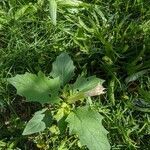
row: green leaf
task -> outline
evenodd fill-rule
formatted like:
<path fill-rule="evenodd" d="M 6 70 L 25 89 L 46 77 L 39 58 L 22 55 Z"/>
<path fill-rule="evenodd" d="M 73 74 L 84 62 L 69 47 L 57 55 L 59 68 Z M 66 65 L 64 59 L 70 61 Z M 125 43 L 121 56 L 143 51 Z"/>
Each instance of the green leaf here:
<path fill-rule="evenodd" d="M 69 124 L 69 126 L 70 134 L 74 134 L 78 135 L 78 137 L 82 145 L 86 145 L 89 149 L 90 150 L 109 150 L 110 148 L 110 146 L 107 137 L 107 130 L 103 127 L 102 122 L 103 117 L 97 112 L 87 107 L 80 107 L 82 108 L 78 108 L 75 111 L 70 113 L 66 120 Z"/>
<path fill-rule="evenodd" d="M 56 0 L 49 0 L 49 6 L 50 16 L 53 24 L 56 25 L 57 13 L 57 5 Z"/>
<path fill-rule="evenodd" d="M 86 92 L 93 89 L 94 88 L 100 83 L 101 84 L 105 81 L 98 78 L 96 76 L 92 76 L 87 78 L 82 77 L 78 77 L 78 78 L 74 84 L 73 85 L 73 91 L 74 93 L 79 92 Z"/>
<path fill-rule="evenodd" d="M 129 82 L 137 81 L 136 80 L 141 77 L 149 71 L 148 69 L 144 70 L 143 70 L 135 73 L 129 76 L 125 79 L 125 81 L 128 85 Z"/>
<path fill-rule="evenodd" d="M 45 115 L 50 113 L 47 112 L 47 109 L 42 109 L 44 110 L 41 110 L 35 113 L 34 115 L 27 124 L 22 134 L 23 135 L 29 135 L 35 133 L 41 132 L 44 131 L 44 130 L 49 123 L 50 125 L 50 120 L 47 120 L 47 118 L 51 119 L 50 116 L 51 115 L 46 116 L 48 115 Z"/>
<path fill-rule="evenodd" d="M 29 14 L 34 13 L 38 10 L 37 9 L 33 4 L 29 3 L 28 5 L 24 5 L 19 9 L 15 12 L 14 16 L 15 20 L 17 20 L 24 16 L 25 15 Z"/>
<path fill-rule="evenodd" d="M 53 62 L 51 76 L 55 78 L 56 77 L 60 77 L 61 85 L 63 85 L 63 86 L 68 82 L 69 82 L 72 77 L 73 77 L 74 73 L 75 65 L 74 67 L 73 62 L 67 53 L 63 53 L 57 57 L 55 62 Z"/>
<path fill-rule="evenodd" d="M 8 79 L 8 80 L 17 90 L 17 94 L 18 94 L 25 97 L 29 101 L 33 101 L 41 103 L 41 104 L 46 103 L 54 103 L 59 102 L 58 92 L 60 88 L 60 82 L 59 77 L 52 79 L 50 79 L 43 74 L 44 73 L 39 72 L 38 75 L 33 74 L 29 73 L 25 73 L 24 75 L 17 75 L 14 77 Z"/>
<path fill-rule="evenodd" d="M 70 103 L 74 103 L 75 101 L 82 100 L 86 97 L 93 96 L 95 96 L 106 93 L 104 91 L 105 88 L 102 85 L 104 81 L 105 80 L 100 79 L 95 76 L 93 76 L 86 78 L 82 77 L 78 77 L 76 81 L 72 86 L 72 95 L 68 97 L 67 101 Z"/>
<path fill-rule="evenodd" d="M 59 6 L 60 5 L 72 7 L 79 7 L 82 3 L 83 5 L 83 2 L 78 0 L 57 0 Z"/>
<path fill-rule="evenodd" d="M 134 109 L 142 112 L 150 112 L 150 104 L 147 100 L 146 102 L 145 99 L 137 98 L 133 100 Z"/>
<path fill-rule="evenodd" d="M 29 5 L 24 5 L 23 7 L 16 11 L 14 18 L 15 16 L 15 20 L 17 20 L 24 15 L 26 11 L 29 7 Z"/>

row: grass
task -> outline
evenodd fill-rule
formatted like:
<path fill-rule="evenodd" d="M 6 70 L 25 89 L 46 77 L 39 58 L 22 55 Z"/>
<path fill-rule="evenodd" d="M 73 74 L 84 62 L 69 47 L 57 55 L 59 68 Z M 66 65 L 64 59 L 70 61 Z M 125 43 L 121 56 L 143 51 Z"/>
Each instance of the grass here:
<path fill-rule="evenodd" d="M 97 76 L 106 80 L 105 85 L 107 92 L 105 96 L 101 98 L 94 98 L 94 101 L 99 110 L 105 117 L 104 125 L 109 132 L 109 139 L 113 150 L 120 149 L 149 149 L 150 130 L 149 111 L 150 106 L 149 102 L 150 80 L 149 73 L 150 67 L 150 6 L 149 0 L 118 0 L 114 1 L 110 0 L 93 1 L 83 0 L 89 5 L 79 8 L 65 8 L 59 7 L 56 27 L 51 22 L 49 11 L 49 7 L 47 1 L 41 0 L 36 1 L 32 0 L 25 1 L 23 0 L 18 1 L 12 0 L 5 0 L 0 2 L 0 91 L 0 150 L 4 147 L 15 149 L 17 148 L 24 149 L 37 149 L 30 138 L 21 136 L 25 123 L 30 117 L 40 106 L 37 104 L 28 104 L 21 98 L 16 95 L 14 90 L 6 83 L 6 78 L 17 74 L 21 74 L 27 71 L 36 73 L 40 70 L 48 74 L 51 69 L 51 64 L 55 59 L 57 55 L 63 51 L 67 51 L 72 57 L 77 65 L 76 74 L 83 72 L 84 74 L 91 75 L 96 74 Z"/>

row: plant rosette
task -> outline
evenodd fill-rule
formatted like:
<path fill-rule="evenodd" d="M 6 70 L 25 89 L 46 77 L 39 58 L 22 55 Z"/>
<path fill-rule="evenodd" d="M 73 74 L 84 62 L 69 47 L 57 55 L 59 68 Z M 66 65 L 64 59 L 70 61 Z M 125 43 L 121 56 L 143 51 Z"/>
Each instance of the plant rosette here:
<path fill-rule="evenodd" d="M 8 78 L 8 82 L 14 86 L 17 90 L 17 94 L 21 96 L 25 97 L 28 102 L 39 102 L 43 106 L 42 110 L 36 112 L 26 125 L 22 135 L 28 135 L 43 132 L 47 128 L 49 128 L 50 132 L 58 132 L 55 130 L 61 126 L 55 127 L 52 124 L 53 120 L 56 120 L 58 123 L 63 117 L 66 120 L 62 123 L 68 124 L 65 129 L 69 128 L 69 135 L 76 135 L 80 142 L 82 146 L 87 146 L 88 149 L 93 150 L 110 150 L 110 145 L 107 136 L 108 133 L 104 127 L 103 128 L 102 122 L 103 116 L 95 110 L 87 103 L 82 106 L 77 106 L 75 105 L 77 101 L 85 101 L 88 97 L 100 95 L 104 93 L 104 88 L 102 85 L 104 81 L 100 79 L 95 76 L 87 77 L 78 76 L 77 80 L 73 84 L 69 84 L 74 74 L 75 67 L 70 57 L 67 53 L 61 53 L 52 64 L 52 70 L 48 77 L 40 71 L 37 75 L 28 72 L 22 75 L 17 75 L 11 78 Z M 49 104 L 57 107 L 55 113 L 43 105 L 45 104 Z"/>

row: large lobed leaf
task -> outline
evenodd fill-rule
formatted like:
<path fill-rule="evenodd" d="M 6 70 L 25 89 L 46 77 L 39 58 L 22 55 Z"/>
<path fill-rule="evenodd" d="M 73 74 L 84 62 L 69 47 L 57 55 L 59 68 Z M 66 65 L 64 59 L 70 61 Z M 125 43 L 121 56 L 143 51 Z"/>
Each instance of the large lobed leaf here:
<path fill-rule="evenodd" d="M 8 79 L 8 80 L 17 90 L 17 94 L 18 94 L 25 97 L 29 101 L 35 101 L 41 103 L 41 104 L 46 103 L 54 103 L 59 101 L 58 93 L 60 86 L 60 82 L 59 77 L 52 79 L 50 79 L 43 74 L 44 73 L 39 72 L 38 75 L 35 75 L 30 73 L 26 73 L 23 75 L 17 75 L 14 77 Z"/>
<path fill-rule="evenodd" d="M 74 67 L 73 62 L 67 53 L 63 53 L 57 57 L 55 62 L 53 62 L 51 75 L 53 78 L 60 77 L 61 85 L 65 85 L 66 83 L 70 81 L 70 80 L 74 74 L 75 65 Z"/>
<path fill-rule="evenodd" d="M 95 76 L 92 76 L 87 78 L 83 77 L 78 77 L 76 81 L 72 86 L 72 92 L 73 92 L 71 96 L 69 97 L 67 101 L 70 103 L 73 103 L 78 100 L 84 99 L 86 97 L 91 96 L 95 96 L 99 95 L 104 94 L 104 89 L 105 89 L 102 85 L 104 81 L 105 80 L 100 79 Z"/>
<path fill-rule="evenodd" d="M 90 150 L 109 150 L 110 148 L 110 146 L 107 137 L 107 130 L 103 127 L 102 123 L 102 119 L 103 117 L 97 112 L 87 107 L 82 107 L 80 108 L 76 108 L 78 109 L 70 113 L 66 120 L 69 124 L 69 126 L 70 134 L 74 134 L 78 135 L 78 137 L 82 145 L 86 145 Z"/>
<path fill-rule="evenodd" d="M 51 116 L 49 112 L 48 113 L 47 109 L 42 109 L 44 110 L 37 111 L 34 115 L 29 121 L 26 126 L 23 132 L 23 135 L 28 135 L 44 131 L 45 128 L 51 124 Z"/>
<path fill-rule="evenodd" d="M 76 81 L 73 85 L 73 91 L 74 93 L 78 91 L 79 92 L 87 92 L 91 90 L 97 86 L 99 84 L 101 84 L 105 81 L 98 78 L 96 76 L 92 76 L 87 78 L 83 77 L 78 77 Z"/>

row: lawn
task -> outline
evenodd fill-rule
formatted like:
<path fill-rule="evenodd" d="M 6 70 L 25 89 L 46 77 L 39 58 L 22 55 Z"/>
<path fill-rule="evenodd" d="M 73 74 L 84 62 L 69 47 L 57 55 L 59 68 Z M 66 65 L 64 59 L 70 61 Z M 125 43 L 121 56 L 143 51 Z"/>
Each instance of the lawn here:
<path fill-rule="evenodd" d="M 150 37 L 150 0 L 83 0 L 79 1 L 75 0 L 0 0 L 0 150 L 79 150 L 109 150 L 111 146 L 111 150 L 149 150 L 150 140 Z M 29 132 L 27 127 L 31 118 L 35 119 L 37 110 L 41 118 L 43 114 L 48 118 L 50 127 L 46 127 L 43 131 L 41 125 Z M 91 90 L 95 89 L 100 83 L 101 93 L 96 92 L 91 94 Z M 56 92 L 61 100 L 57 104 L 53 104 L 58 100 L 55 96 Z M 49 103 L 48 97 L 52 97 L 52 103 Z M 45 90 L 52 90 L 51 95 Z M 80 120 L 83 123 L 81 128 Z M 28 84 L 31 80 L 32 85 Z M 99 121 L 96 121 L 96 115 Z M 102 144 L 101 148 L 97 147 Z M 43 110 L 42 114 L 39 110 Z M 101 128 L 98 131 L 97 127 Z"/>

